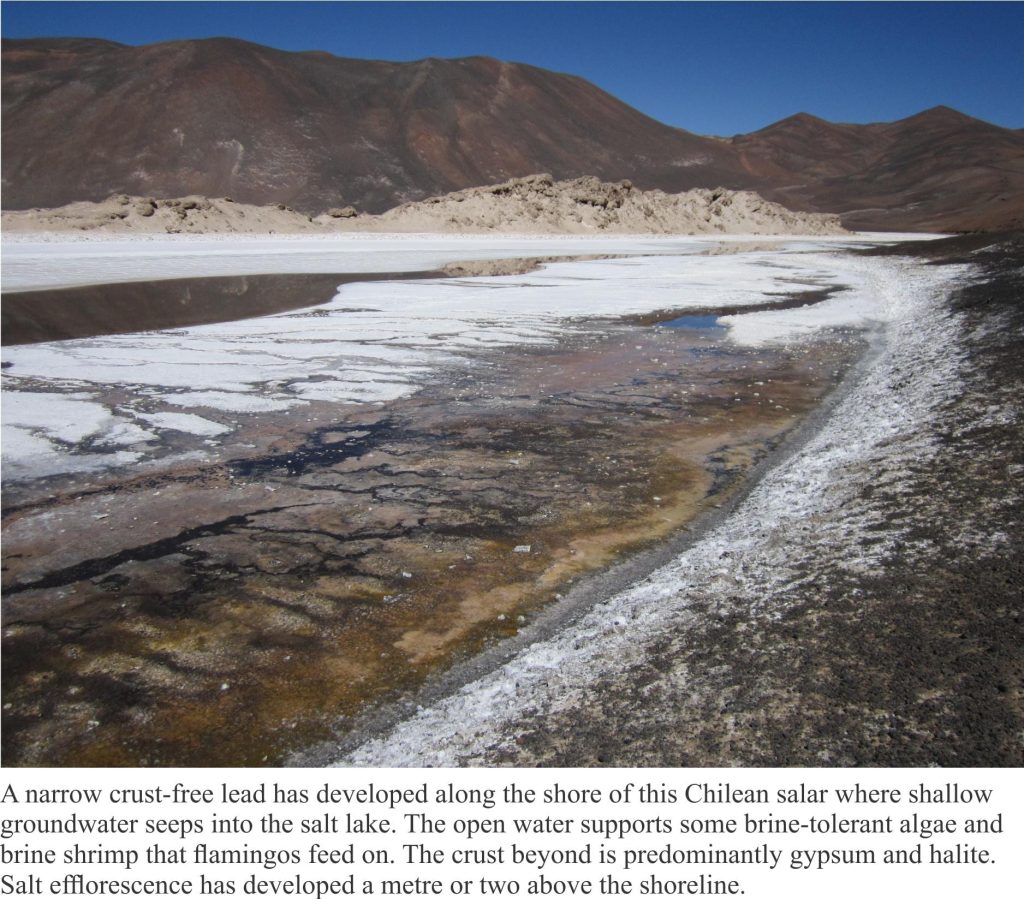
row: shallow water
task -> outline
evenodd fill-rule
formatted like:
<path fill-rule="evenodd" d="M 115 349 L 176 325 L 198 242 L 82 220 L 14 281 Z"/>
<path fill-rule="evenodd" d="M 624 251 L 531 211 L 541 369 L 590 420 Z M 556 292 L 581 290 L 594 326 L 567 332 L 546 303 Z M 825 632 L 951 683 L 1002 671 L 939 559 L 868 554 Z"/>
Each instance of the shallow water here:
<path fill-rule="evenodd" d="M 723 334 L 727 331 L 727 327 L 719 323 L 719 315 L 687 315 L 666 321 L 657 324 L 662 327 L 675 328 L 683 328 Z"/>
<path fill-rule="evenodd" d="M 93 285 L 22 292 L 4 292 L 0 306 L 2 321 L 2 342 L 4 346 L 93 337 L 234 321 L 315 306 L 333 300 L 340 285 L 362 281 L 440 277 L 439 272 L 409 272 L 389 274 L 295 274 L 189 278 Z"/>
<path fill-rule="evenodd" d="M 221 461 L 141 475 L 129 470 L 87 480 L 50 480 L 51 497 L 8 511 L 5 539 L 4 701 L 4 761 L 13 764 L 268 764 L 329 735 L 372 704 L 398 696 L 494 639 L 513 633 L 575 581 L 675 532 L 738 486 L 751 468 L 833 383 L 854 349 L 846 343 L 767 351 L 714 344 L 692 329 L 590 323 L 569 334 L 561 346 L 487 354 L 488 367 L 449 371 L 413 396 L 378 410 L 316 403 L 301 412 L 260 415 L 225 450 Z"/>
<path fill-rule="evenodd" d="M 4 579 L 4 761 L 13 764 L 268 764 L 341 731 L 364 710 L 400 697 L 491 641 L 508 636 L 579 580 L 668 537 L 726 498 L 833 385 L 860 345 L 832 329 L 832 323 L 859 322 L 857 309 L 824 319 L 816 340 L 768 347 L 741 345 L 714 321 L 718 308 L 750 312 L 795 302 L 782 291 L 803 271 L 836 283 L 832 258 L 799 256 L 781 278 L 754 260 L 669 257 L 560 264 L 530 275 L 351 285 L 322 307 L 229 323 L 12 348 L 6 355 L 5 448 L 22 467 L 5 487 Z M 668 307 L 677 311 L 626 322 L 613 316 Z"/>
<path fill-rule="evenodd" d="M 828 323 L 857 323 L 870 305 L 857 290 L 839 309 L 828 298 L 842 278 L 829 254 L 780 253 L 784 262 L 768 270 L 758 257 L 650 256 L 556 263 L 526 275 L 405 280 L 347 284 L 330 301 L 316 307 L 240 319 L 233 317 L 255 307 L 232 296 L 243 288 L 233 279 L 218 281 L 227 296 L 219 310 L 232 321 L 54 341 L 4 348 L 4 483 L 25 483 L 51 475 L 91 473 L 129 464 L 162 465 L 169 458 L 187 453 L 209 455 L 253 415 L 290 409 L 299 417 L 312 402 L 373 404 L 409 397 L 440 372 L 469 364 L 504 346 L 555 346 L 575 323 L 597 316 L 633 315 L 640 324 L 700 315 L 742 313 L 819 302 L 815 328 Z M 134 307 L 133 284 L 94 289 L 97 297 L 73 311 L 53 313 L 67 332 L 96 318 L 128 328 L 152 325 L 150 314 Z M 171 296 L 160 315 L 178 315 L 180 282 L 171 282 Z M 267 302 L 282 303 L 270 280 L 255 278 Z M 287 302 L 307 307 L 318 298 L 295 288 Z M 763 342 L 763 328 L 758 324 L 742 332 L 748 341 Z M 833 285 L 805 295 L 807 280 Z M 789 323 L 774 324 L 771 334 L 785 336 Z M 729 335 L 735 343 L 740 330 L 732 318 Z M 715 352 L 705 332 L 705 352 Z"/>

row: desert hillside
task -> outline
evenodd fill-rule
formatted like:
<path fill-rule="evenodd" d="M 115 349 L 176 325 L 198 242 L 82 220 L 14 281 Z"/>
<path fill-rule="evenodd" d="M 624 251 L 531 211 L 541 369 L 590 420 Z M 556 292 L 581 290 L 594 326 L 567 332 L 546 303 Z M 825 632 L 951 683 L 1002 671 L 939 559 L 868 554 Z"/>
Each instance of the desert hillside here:
<path fill-rule="evenodd" d="M 752 164 L 763 165 L 767 159 L 782 172 L 800 173 L 802 177 L 767 191 L 767 195 L 793 209 L 828 210 L 841 214 L 845 225 L 853 229 L 884 230 L 901 224 L 909 229 L 927 231 L 979 230 L 1024 227 L 1024 134 L 1002 128 L 945 107 L 937 107 L 896 122 L 865 125 L 835 124 L 810 115 L 796 115 L 755 133 L 738 136 L 731 142 Z"/>
<path fill-rule="evenodd" d="M 840 213 L 847 227 L 877 230 L 953 230 L 1005 228 L 1024 225 L 1024 136 L 941 106 L 890 124 L 835 124 L 801 113 L 748 135 L 724 138 L 700 136 L 656 121 L 579 77 L 484 57 L 393 62 L 347 59 L 320 52 L 291 53 L 225 37 L 128 46 L 104 40 L 69 38 L 3 41 L 3 208 L 58 207 L 79 200 L 100 201 L 113 194 L 162 197 L 229 196 L 248 205 L 285 204 L 313 217 L 333 207 L 351 206 L 376 214 L 406 202 L 546 171 L 562 181 L 592 175 L 609 182 L 628 178 L 640 188 L 676 192 L 697 188 L 749 189 L 793 209 Z"/>
<path fill-rule="evenodd" d="M 653 120 L 578 77 L 483 57 L 401 63 L 339 58 L 326 53 L 291 53 L 233 39 L 188 40 L 134 47 L 94 39 L 5 40 L 3 44 L 3 208 L 62 205 L 73 200 L 100 200 L 115 193 L 149 196 L 225 196 L 256 205 L 281 202 L 311 214 L 352 203 L 367 212 L 381 212 L 403 202 L 549 170 L 559 179 L 593 174 L 607 180 L 635 177 L 642 186 L 676 191 L 702 186 L 750 187 L 754 182 L 728 144 L 694 135 Z"/>

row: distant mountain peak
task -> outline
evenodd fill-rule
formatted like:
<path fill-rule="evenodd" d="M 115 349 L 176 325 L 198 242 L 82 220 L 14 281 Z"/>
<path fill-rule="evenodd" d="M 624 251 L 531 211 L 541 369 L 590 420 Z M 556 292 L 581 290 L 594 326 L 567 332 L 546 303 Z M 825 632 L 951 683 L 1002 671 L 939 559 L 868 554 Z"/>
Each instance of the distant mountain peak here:
<path fill-rule="evenodd" d="M 926 121 L 959 124 L 976 123 L 984 121 L 946 105 L 936 105 L 899 121 L 904 122 L 921 122 Z"/>
<path fill-rule="evenodd" d="M 807 112 L 801 111 L 785 118 L 774 124 L 782 125 L 788 123 L 809 124 L 828 126 L 834 123 L 813 114 Z"/>
<path fill-rule="evenodd" d="M 954 108 L 944 104 L 939 104 L 921 111 L 918 115 L 923 116 L 931 116 L 954 117 L 967 120 L 974 118 Z"/>

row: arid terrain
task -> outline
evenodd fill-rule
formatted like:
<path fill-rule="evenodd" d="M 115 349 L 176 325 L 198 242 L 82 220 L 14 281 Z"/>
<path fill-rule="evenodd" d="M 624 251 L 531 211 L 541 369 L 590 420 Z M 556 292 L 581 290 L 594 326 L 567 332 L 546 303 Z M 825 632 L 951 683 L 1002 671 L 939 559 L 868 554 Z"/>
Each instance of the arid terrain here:
<path fill-rule="evenodd" d="M 635 570 L 580 589 L 512 646 L 469 665 L 406 706 L 403 718 L 370 719 L 340 759 L 346 765 L 685 766 L 1020 766 L 1024 761 L 1024 623 L 1024 533 L 1022 529 L 1021 291 L 1024 286 L 1024 246 L 1019 235 L 946 241 L 870 252 L 902 271 L 900 293 L 919 299 L 906 304 L 795 449 L 748 492 L 679 547 L 676 558 L 635 584 Z M 337 743 L 299 758 L 306 765 L 340 758 Z M 934 289 L 952 274 L 953 291 Z"/>
<path fill-rule="evenodd" d="M 996 235 L 922 242 L 845 234 L 780 236 L 238 235 L 166 234 L 78 238 L 26 234 L 5 243 L 6 313 L 17 341 L 4 349 L 3 751 L 5 764 L 779 764 L 1020 764 L 1020 539 L 1019 240 Z M 177 309 L 158 331 L 117 311 L 158 309 L 170 299 Z"/>
<path fill-rule="evenodd" d="M 349 206 L 374 214 L 416 200 L 548 171 L 557 181 L 588 176 L 674 193 L 695 188 L 751 190 L 795 210 L 841 214 L 847 228 L 898 231 L 948 231 L 1020 227 L 1024 221 L 1024 135 L 940 106 L 896 122 L 863 124 L 832 123 L 803 113 L 749 134 L 711 138 L 659 123 L 578 77 L 483 57 L 401 63 L 346 59 L 319 52 L 291 53 L 232 39 L 175 41 L 136 47 L 100 40 L 78 38 L 3 41 L 3 208 L 53 207 L 120 194 L 143 197 L 226 197 L 254 206 L 282 203 L 310 216 Z"/>

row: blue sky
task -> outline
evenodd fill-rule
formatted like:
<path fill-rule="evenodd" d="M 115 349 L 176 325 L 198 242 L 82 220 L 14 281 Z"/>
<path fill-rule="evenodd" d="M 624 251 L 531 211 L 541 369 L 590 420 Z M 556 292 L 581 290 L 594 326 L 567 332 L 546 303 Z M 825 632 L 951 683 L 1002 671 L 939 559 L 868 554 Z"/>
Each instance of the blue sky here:
<path fill-rule="evenodd" d="M 229 35 L 289 50 L 321 49 L 343 56 L 400 60 L 437 56 L 488 55 L 580 75 L 657 119 L 697 132 L 726 135 L 753 130 L 801 110 L 835 121 L 888 121 L 943 103 L 1007 127 L 1024 128 L 1024 6 L 1020 3 L 573 3 L 117 2 L 6 2 L 2 3 L 4 37 L 93 36 L 134 44 L 185 38 Z"/>

